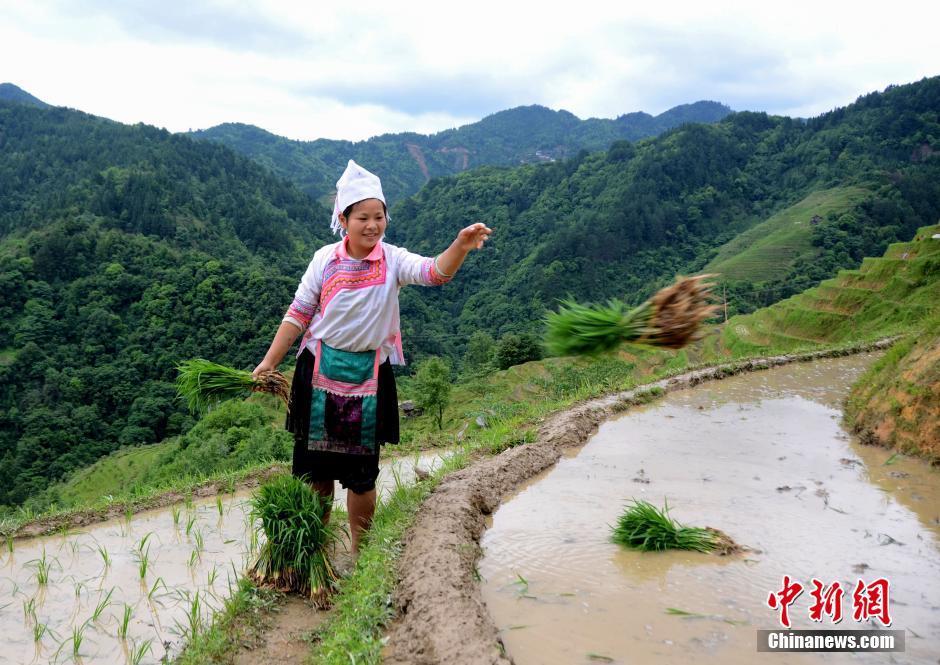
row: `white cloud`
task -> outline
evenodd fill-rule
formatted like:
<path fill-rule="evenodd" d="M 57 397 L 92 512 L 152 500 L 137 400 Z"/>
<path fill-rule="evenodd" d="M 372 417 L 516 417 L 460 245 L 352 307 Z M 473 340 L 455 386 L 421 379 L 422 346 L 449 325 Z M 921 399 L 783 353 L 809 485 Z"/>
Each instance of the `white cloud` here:
<path fill-rule="evenodd" d="M 484 0 L 470 4 L 361 2 L 335 4 L 271 0 L 251 4 L 229 0 L 192 0 L 161 4 L 157 14 L 149 2 L 93 0 L 78 5 L 52 0 L 24 3 L 0 0 L 0 81 L 10 81 L 50 103 L 70 106 L 126 122 L 145 122 L 178 131 L 232 121 L 248 122 L 289 137 L 362 139 L 379 133 L 411 130 L 427 133 L 466 123 L 503 108 L 532 103 L 567 109 L 582 117 L 610 117 L 637 110 L 659 113 L 674 105 L 704 99 L 720 100 L 736 108 L 808 116 L 851 102 L 862 93 L 940 73 L 940 56 L 933 34 L 940 11 L 931 4 L 899 1 L 889 7 L 857 3 L 850 7 L 804 2 L 772 5 L 736 2 L 620 4 L 584 2 L 558 10 L 551 6 Z"/>

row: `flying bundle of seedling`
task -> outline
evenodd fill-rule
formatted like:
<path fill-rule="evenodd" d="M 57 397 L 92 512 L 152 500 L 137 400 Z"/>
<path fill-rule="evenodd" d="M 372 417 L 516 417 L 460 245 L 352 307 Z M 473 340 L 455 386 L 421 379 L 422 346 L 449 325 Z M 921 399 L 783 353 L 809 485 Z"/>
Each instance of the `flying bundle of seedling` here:
<path fill-rule="evenodd" d="M 285 377 L 278 371 L 262 372 L 256 380 L 250 372 L 227 367 L 202 359 L 194 359 L 182 362 L 178 367 L 177 390 L 178 396 L 186 401 L 191 412 L 204 412 L 211 404 L 230 399 L 244 397 L 251 392 L 261 392 L 273 394 L 282 400 L 289 406 L 289 385 Z"/>
<path fill-rule="evenodd" d="M 643 551 L 661 551 L 669 549 L 692 550 L 702 552 L 716 552 L 726 554 L 737 551 L 737 547 L 729 537 L 719 530 L 708 527 L 690 527 L 682 525 L 668 516 L 668 502 L 661 511 L 650 502 L 633 500 L 632 504 L 628 504 L 613 530 L 612 539 L 615 543 Z"/>
<path fill-rule="evenodd" d="M 329 559 L 328 550 L 338 538 L 338 528 L 328 523 L 330 503 L 322 499 L 306 482 L 285 474 L 261 486 L 251 500 L 251 518 L 260 521 L 260 530 L 264 533 L 266 540 L 261 547 L 257 560 L 248 574 L 259 583 L 272 585 L 280 589 L 309 595 L 317 604 L 325 604 L 337 578 Z"/>
<path fill-rule="evenodd" d="M 677 278 L 676 283 L 659 291 L 649 300 L 634 308 L 630 308 L 620 300 L 611 300 L 605 305 L 584 306 L 572 301 L 564 301 L 559 311 L 548 314 L 545 344 L 550 353 L 557 355 L 593 354 L 611 350 L 626 342 L 676 349 L 681 348 L 697 338 L 700 324 L 718 310 L 712 302 L 711 285 L 705 281 L 711 274 L 684 278 Z"/>

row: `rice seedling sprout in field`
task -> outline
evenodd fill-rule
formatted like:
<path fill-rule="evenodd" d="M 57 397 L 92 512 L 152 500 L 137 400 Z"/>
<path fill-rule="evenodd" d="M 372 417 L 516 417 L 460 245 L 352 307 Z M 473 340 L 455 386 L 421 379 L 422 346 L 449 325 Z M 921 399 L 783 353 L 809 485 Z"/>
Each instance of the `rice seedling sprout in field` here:
<path fill-rule="evenodd" d="M 286 379 L 280 372 L 274 371 L 265 372 L 257 380 L 253 378 L 251 372 L 231 368 L 202 359 L 193 359 L 182 363 L 178 366 L 177 393 L 180 398 L 186 401 L 191 413 L 205 412 L 212 404 L 229 399 L 247 396 L 250 392 L 265 392 L 275 395 L 287 404 L 289 400 L 289 385 Z"/>
<path fill-rule="evenodd" d="M 126 604 L 124 605 L 123 614 L 118 625 L 118 637 L 122 640 L 126 640 L 127 637 L 129 624 L 133 613 L 133 609 L 130 605 Z"/>
<path fill-rule="evenodd" d="M 711 552 L 717 549 L 726 551 L 733 546 L 729 538 L 716 529 L 684 526 L 668 516 L 668 502 L 661 511 L 650 502 L 633 499 L 632 504 L 628 504 L 613 530 L 612 539 L 615 543 L 643 551 L 661 551 L 669 549 L 691 550 L 702 552 Z"/>
<path fill-rule="evenodd" d="M 180 506 L 174 505 L 171 509 L 172 516 L 174 527 L 178 527 L 179 526 L 181 511 Z"/>
<path fill-rule="evenodd" d="M 216 496 L 216 505 L 217 509 L 220 519 L 223 517 L 223 512 L 224 508 L 222 500 L 220 496 Z"/>
<path fill-rule="evenodd" d="M 95 610 L 94 610 L 90 620 L 93 621 L 97 621 L 100 617 L 103 612 L 110 604 L 110 600 L 114 590 L 113 587 L 107 594 L 96 606 Z"/>
<path fill-rule="evenodd" d="M 201 553 L 204 549 L 204 537 L 200 529 L 194 530 L 193 537 L 195 542 L 196 550 Z"/>
<path fill-rule="evenodd" d="M 189 641 L 193 641 L 201 631 L 202 627 L 202 617 L 201 619 L 202 606 L 198 590 L 190 602 L 186 617 L 187 625 L 183 626 L 177 622 L 177 628 L 182 636 L 183 636 Z"/>
<path fill-rule="evenodd" d="M 188 518 L 186 528 L 186 535 L 189 536 L 191 532 L 196 521 L 196 516 L 190 515 Z"/>
<path fill-rule="evenodd" d="M 36 602 L 36 598 L 31 598 L 23 602 L 24 620 L 27 624 L 32 623 L 36 623 L 36 614 L 35 610 Z"/>
<path fill-rule="evenodd" d="M 109 553 L 106 547 L 100 544 L 97 544 L 97 550 L 102 559 L 104 566 L 105 572 L 111 565 L 112 561 Z"/>
<path fill-rule="evenodd" d="M 649 300 L 633 309 L 621 301 L 612 299 L 605 305 L 584 306 L 570 300 L 563 301 L 560 310 L 547 314 L 545 344 L 550 353 L 557 356 L 600 353 L 612 350 L 627 342 L 667 348 L 678 349 L 695 340 L 701 323 L 717 311 L 717 307 L 710 303 L 712 284 L 704 282 L 710 275 L 699 276 L 677 279 L 676 283 L 659 291 Z"/>
<path fill-rule="evenodd" d="M 36 568 L 36 581 L 39 586 L 44 586 L 48 583 L 51 569 L 52 563 L 47 557 L 45 548 L 43 548 L 42 555 L 41 557 L 30 561 L 28 564 L 35 564 Z"/>
<path fill-rule="evenodd" d="M 139 579 L 144 580 L 150 563 L 149 556 L 149 546 L 144 550 L 138 550 L 135 554 L 138 564 Z"/>
<path fill-rule="evenodd" d="M 38 623 L 38 622 L 34 624 L 32 631 L 33 633 L 33 639 L 36 643 L 40 642 L 47 632 L 49 632 L 48 625 L 43 623 Z"/>
<path fill-rule="evenodd" d="M 136 643 L 131 650 L 129 660 L 132 665 L 139 665 L 147 654 L 151 652 L 152 648 L 152 639 L 148 639 L 138 645 Z"/>
<path fill-rule="evenodd" d="M 73 658 L 78 658 L 80 654 L 80 649 L 84 639 L 84 634 L 87 627 L 87 623 L 84 623 L 80 626 L 73 626 L 71 642 Z"/>
<path fill-rule="evenodd" d="M 308 484 L 293 476 L 283 475 L 261 486 L 251 499 L 251 516 L 258 520 L 266 539 L 254 564 L 247 574 L 259 583 L 307 594 L 318 603 L 324 603 L 337 578 L 327 555 L 328 547 L 337 539 L 338 529 L 326 521 L 331 503 L 324 501 Z"/>

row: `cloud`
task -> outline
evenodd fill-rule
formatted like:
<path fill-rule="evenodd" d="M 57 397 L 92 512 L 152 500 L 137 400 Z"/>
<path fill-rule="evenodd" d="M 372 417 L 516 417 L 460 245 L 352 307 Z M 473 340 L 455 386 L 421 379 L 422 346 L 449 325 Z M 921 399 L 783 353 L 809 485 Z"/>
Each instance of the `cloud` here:
<path fill-rule="evenodd" d="M 493 0 L 459 4 L 366 0 L 336 4 L 266 0 L 247 3 L 236 0 L 169 0 L 165 3 L 45 0 L 22 3 L 0 0 L 0 75 L 50 103 L 68 105 L 126 122 L 146 122 L 178 131 L 232 121 L 249 122 L 291 138 L 366 138 L 376 134 L 408 130 L 429 133 L 466 123 L 505 108 L 536 103 L 583 117 L 612 117 L 638 110 L 656 114 L 682 103 L 711 98 L 736 108 L 809 116 L 852 102 L 860 94 L 940 73 L 940 56 L 933 33 L 940 6 L 895 0 L 891 12 L 874 11 L 863 3 L 846 13 L 842 7 L 796 0 L 770 6 L 730 1 L 599 4 L 589 0 L 563 9 Z"/>
<path fill-rule="evenodd" d="M 310 41 L 302 31 L 280 23 L 242 3 L 229 3 L 207 0 L 164 0 L 160 2 L 145 0 L 86 0 L 80 4 L 60 0 L 54 4 L 58 10 L 66 15 L 81 15 L 86 18 L 97 17 L 117 24 L 128 36 L 151 43 L 208 44 L 236 51 L 246 50 L 273 53 L 287 53 L 306 48 Z"/>

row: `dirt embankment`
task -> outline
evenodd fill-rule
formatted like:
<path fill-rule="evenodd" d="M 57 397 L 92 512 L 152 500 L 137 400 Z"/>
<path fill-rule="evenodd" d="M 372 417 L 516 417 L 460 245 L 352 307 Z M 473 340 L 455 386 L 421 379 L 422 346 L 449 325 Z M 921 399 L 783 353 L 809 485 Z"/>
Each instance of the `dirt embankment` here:
<path fill-rule="evenodd" d="M 896 352 L 892 351 L 857 383 L 848 399 L 847 414 L 853 429 L 863 443 L 876 444 L 921 457 L 935 465 L 940 464 L 940 319 L 936 319 L 933 330 L 913 341 L 903 343 Z"/>
<path fill-rule="evenodd" d="M 773 357 L 693 371 L 637 389 L 587 402 L 549 418 L 540 427 L 536 443 L 512 448 L 492 458 L 487 458 L 445 478 L 425 503 L 406 537 L 399 565 L 400 577 L 395 599 L 397 615 L 388 632 L 384 659 L 386 663 L 423 665 L 438 664 L 456 665 L 505 664 L 512 662 L 506 656 L 496 628 L 485 607 L 475 576 L 475 564 L 480 555 L 479 539 L 485 527 L 485 519 L 518 484 L 556 463 L 565 449 L 585 443 L 604 419 L 632 404 L 644 401 L 643 395 L 656 388 L 666 391 L 694 386 L 702 382 L 797 361 L 805 361 L 886 347 L 894 340 L 886 340 L 873 345 L 844 351 Z"/>
<path fill-rule="evenodd" d="M 15 538 L 26 538 L 52 534 L 62 530 L 82 527 L 110 519 L 124 516 L 130 507 L 131 514 L 146 510 L 165 507 L 186 501 L 190 496 L 194 498 L 209 497 L 227 492 L 256 487 L 273 476 L 284 472 L 286 467 L 279 465 L 273 465 L 251 473 L 233 484 L 221 481 L 208 481 L 193 488 L 191 492 L 171 491 L 135 501 L 129 506 L 127 502 L 117 502 L 105 508 L 80 510 L 69 513 L 40 518 L 22 525 L 11 535 Z"/>

